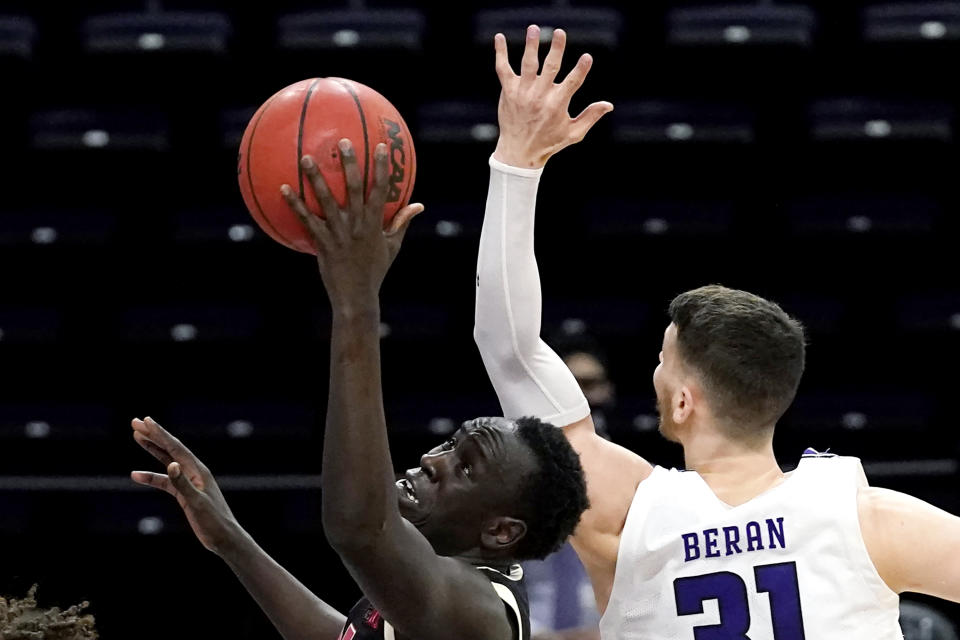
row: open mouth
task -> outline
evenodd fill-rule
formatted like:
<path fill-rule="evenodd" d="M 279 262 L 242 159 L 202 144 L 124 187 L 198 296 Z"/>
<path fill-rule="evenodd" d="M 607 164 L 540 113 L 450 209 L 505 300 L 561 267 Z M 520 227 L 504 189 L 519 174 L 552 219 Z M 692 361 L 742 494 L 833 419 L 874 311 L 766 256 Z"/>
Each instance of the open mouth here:
<path fill-rule="evenodd" d="M 419 500 L 417 496 L 415 488 L 408 478 L 401 478 L 395 483 L 400 492 L 401 496 L 413 503 L 419 505 Z"/>

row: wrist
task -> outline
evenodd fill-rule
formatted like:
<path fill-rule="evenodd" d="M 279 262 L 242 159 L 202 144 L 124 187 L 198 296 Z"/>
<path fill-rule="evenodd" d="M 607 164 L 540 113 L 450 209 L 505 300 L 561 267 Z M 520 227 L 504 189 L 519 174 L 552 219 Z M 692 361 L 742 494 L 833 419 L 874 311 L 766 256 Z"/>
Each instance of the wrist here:
<path fill-rule="evenodd" d="M 241 561 L 250 557 L 250 549 L 257 547 L 256 543 L 253 539 L 238 523 L 234 522 L 228 528 L 230 532 L 215 548 L 211 549 L 214 553 L 232 567 L 235 567 Z"/>
<path fill-rule="evenodd" d="M 539 169 L 544 166 L 549 156 L 542 154 L 535 154 L 520 149 L 514 148 L 501 137 L 494 152 L 493 157 L 497 161 L 510 166 L 526 169 Z"/>
<path fill-rule="evenodd" d="M 332 302 L 331 306 L 334 320 L 340 320 L 353 322 L 357 322 L 366 320 L 379 322 L 380 310 L 379 299 L 377 295 L 371 296 L 359 299 L 355 298 L 350 300 Z"/>
<path fill-rule="evenodd" d="M 517 177 L 526 179 L 536 185 L 543 173 L 544 168 L 524 168 L 503 163 L 491 155 L 488 162 L 491 168 L 492 172 L 497 172 L 511 175 Z"/>

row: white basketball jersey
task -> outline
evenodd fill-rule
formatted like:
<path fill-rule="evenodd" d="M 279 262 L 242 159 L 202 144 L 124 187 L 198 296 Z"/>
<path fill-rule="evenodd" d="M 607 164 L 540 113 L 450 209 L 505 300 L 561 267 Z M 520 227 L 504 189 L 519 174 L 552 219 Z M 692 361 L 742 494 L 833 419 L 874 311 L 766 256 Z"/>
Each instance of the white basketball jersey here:
<path fill-rule="evenodd" d="M 869 557 L 859 528 L 857 489 L 868 484 L 858 459 L 807 450 L 798 466 L 781 484 L 735 508 L 720 501 L 699 474 L 657 467 L 637 488 L 621 537 L 613 590 L 600 625 L 602 640 L 901 640 L 898 596 L 882 581 Z"/>

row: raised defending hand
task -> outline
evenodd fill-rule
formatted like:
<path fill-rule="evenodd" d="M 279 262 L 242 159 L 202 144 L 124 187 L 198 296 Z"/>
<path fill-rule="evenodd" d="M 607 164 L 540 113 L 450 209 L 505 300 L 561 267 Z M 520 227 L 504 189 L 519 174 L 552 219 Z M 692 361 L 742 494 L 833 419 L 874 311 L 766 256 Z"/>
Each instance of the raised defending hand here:
<path fill-rule="evenodd" d="M 131 472 L 131 478 L 137 483 L 158 488 L 174 496 L 184 512 L 193 531 L 204 547 L 222 557 L 236 544 L 243 532 L 226 502 L 211 472 L 199 459 L 176 438 L 147 416 L 145 420 L 137 419 L 132 420 L 133 436 L 137 443 L 165 466 L 166 474 L 141 471 Z"/>
<path fill-rule="evenodd" d="M 496 69 L 502 87 L 498 110 L 500 136 L 494 158 L 506 164 L 527 168 L 540 168 L 554 154 L 565 147 L 580 141 L 604 114 L 614 110 L 610 102 L 594 102 L 574 118 L 569 117 L 569 105 L 572 97 L 582 85 L 592 65 L 592 56 L 584 53 L 561 83 L 554 82 L 560 69 L 566 42 L 566 33 L 561 29 L 556 29 L 553 34 L 550 50 L 544 61 L 542 72 L 538 74 L 540 30 L 535 24 L 527 29 L 525 47 L 519 76 L 515 74 L 509 62 L 505 36 L 498 33 L 495 37 Z"/>
<path fill-rule="evenodd" d="M 301 165 L 327 218 L 322 219 L 310 213 L 302 199 L 287 185 L 283 185 L 281 192 L 291 208 L 311 233 L 318 251 L 318 265 L 332 305 L 350 306 L 376 297 L 385 275 L 400 249 L 403 237 L 413 217 L 423 211 L 423 204 L 411 204 L 398 211 L 387 230 L 383 228 L 383 214 L 388 188 L 388 152 L 385 144 L 378 144 L 375 151 L 375 182 L 368 198 L 364 198 L 363 181 L 355 151 L 350 141 L 344 138 L 339 144 L 347 187 L 347 205 L 344 210 L 338 206 L 312 156 L 304 156 Z"/>

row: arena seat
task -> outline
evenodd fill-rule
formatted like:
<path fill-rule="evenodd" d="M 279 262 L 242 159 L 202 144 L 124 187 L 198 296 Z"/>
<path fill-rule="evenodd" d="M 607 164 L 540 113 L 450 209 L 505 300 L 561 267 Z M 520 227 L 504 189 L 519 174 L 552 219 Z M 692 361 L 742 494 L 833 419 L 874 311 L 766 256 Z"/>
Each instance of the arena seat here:
<path fill-rule="evenodd" d="M 106 245 L 116 238 L 118 224 L 115 214 L 104 211 L 79 211 L 48 207 L 41 207 L 0 213 L 0 246 L 23 246 L 46 250 L 63 246 L 82 246 L 89 250 Z"/>
<path fill-rule="evenodd" d="M 25 16 L 5 16 L 0 16 L 0 58 L 13 57 L 27 59 L 32 58 L 34 43 L 36 36 L 36 26 L 30 18 Z"/>
<path fill-rule="evenodd" d="M 960 39 L 960 2 L 899 2 L 870 5 L 863 9 L 863 32 L 865 40 L 873 42 L 909 42 L 955 40 Z"/>
<path fill-rule="evenodd" d="M 599 236 L 622 236 L 636 234 L 652 236 L 698 236 L 724 234 L 732 228 L 735 204 L 728 201 L 704 200 L 689 201 L 679 200 L 655 200 L 643 197 L 636 198 L 594 201 L 584 213 L 590 232 Z"/>
<path fill-rule="evenodd" d="M 204 304 L 131 308 L 123 313 L 122 324 L 122 334 L 125 340 L 133 342 L 186 343 L 201 343 L 211 341 L 237 341 L 250 340 L 257 335 L 262 322 L 260 314 L 256 309 L 234 305 L 218 306 L 206 300 Z"/>
<path fill-rule="evenodd" d="M 840 234 L 853 236 L 871 234 L 923 234 L 932 232 L 936 222 L 942 214 L 942 207 L 936 200 L 927 196 L 893 194 L 885 196 L 874 196 L 833 194 L 829 196 L 812 195 L 788 202 L 785 207 L 791 230 L 801 234 Z"/>
<path fill-rule="evenodd" d="M 130 150 L 165 151 L 170 148 L 169 124 L 166 115 L 159 112 L 95 109 L 64 108 L 36 113 L 30 120 L 31 144 L 35 149 L 48 150 Z"/>
<path fill-rule="evenodd" d="M 469 143 L 489 145 L 499 134 L 495 104 L 491 102 L 445 101 L 444 102 L 423 104 L 418 110 L 416 120 L 418 133 L 417 138 L 424 143 Z"/>
<path fill-rule="evenodd" d="M 172 12 L 148 11 L 137 13 L 113 13 L 89 17 L 83 24 L 84 48 L 91 53 L 139 54 L 188 53 L 222 54 L 226 51 L 232 30 L 229 19 L 224 14 L 213 12 Z"/>
<path fill-rule="evenodd" d="M 822 141 L 839 140 L 863 140 L 950 141 L 953 136 L 953 125 L 954 107 L 948 103 L 924 101 L 885 101 L 854 98 L 838 98 L 817 101 L 810 107 L 811 133 L 814 139 Z"/>
<path fill-rule="evenodd" d="M 276 400 L 255 400 L 215 402 L 205 399 L 198 401 L 182 401 L 171 403 L 165 412 L 165 420 L 177 427 L 178 432 L 183 434 L 184 439 L 197 442 L 226 440 L 245 441 L 256 443 L 264 441 L 285 441 L 289 443 L 310 440 L 313 435 L 314 411 L 311 403 Z"/>
<path fill-rule="evenodd" d="M 61 330 L 61 316 L 56 308 L 34 308 L 18 306 L 10 308 L 0 308 L 0 344 L 19 343 L 54 342 L 59 338 Z"/>
<path fill-rule="evenodd" d="M 766 3 L 752 4 L 711 5 L 702 7 L 684 7 L 671 10 L 668 17 L 668 41 L 673 45 L 696 46 L 710 45 L 741 46 L 747 45 L 810 46 L 815 38 L 816 18 L 811 8 L 801 5 L 782 5 Z"/>
<path fill-rule="evenodd" d="M 612 116 L 614 140 L 627 143 L 653 143 L 662 142 L 685 143 L 749 143 L 755 140 L 754 123 L 755 117 L 747 107 L 735 104 L 711 104 L 702 102 L 652 101 L 637 102 L 622 102 L 616 105 Z"/>
<path fill-rule="evenodd" d="M 488 46 L 496 33 L 503 32 L 508 38 L 508 42 L 522 42 L 521 37 L 528 25 L 537 24 L 542 27 L 541 39 L 547 39 L 552 36 L 552 28 L 563 27 L 568 34 L 568 42 L 575 46 L 589 46 L 616 49 L 620 44 L 623 21 L 621 13 L 613 7 L 563 6 L 523 6 L 500 9 L 491 9 L 478 12 L 474 19 L 474 39 L 477 44 Z"/>
<path fill-rule="evenodd" d="M 425 19 L 422 13 L 413 9 L 332 9 L 320 11 L 311 11 L 282 15 L 277 22 L 278 44 L 281 48 L 295 50 L 319 50 L 341 48 L 345 49 L 418 50 L 422 48 L 425 28 Z"/>
<path fill-rule="evenodd" d="M 897 318 L 899 326 L 904 330 L 926 333 L 952 334 L 955 338 L 951 341 L 956 344 L 956 336 L 960 335 L 960 292 L 955 288 L 950 292 L 913 296 L 902 299 L 898 302 L 898 311 Z"/>

